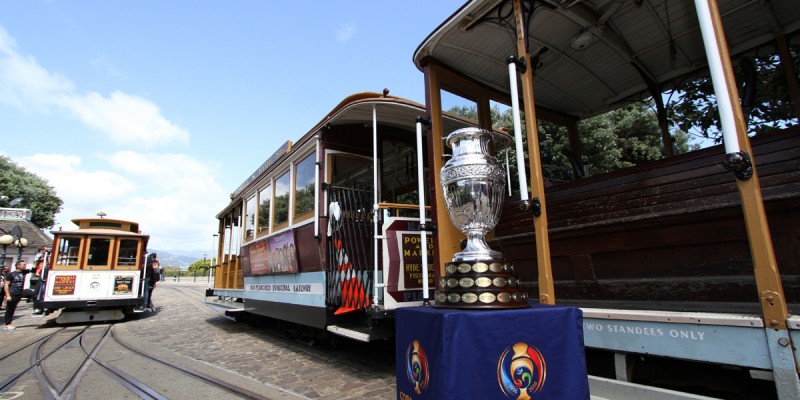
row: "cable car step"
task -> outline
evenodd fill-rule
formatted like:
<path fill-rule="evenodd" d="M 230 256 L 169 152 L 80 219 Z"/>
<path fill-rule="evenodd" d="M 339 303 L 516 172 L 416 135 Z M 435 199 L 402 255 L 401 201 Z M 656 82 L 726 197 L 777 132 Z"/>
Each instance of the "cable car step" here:
<path fill-rule="evenodd" d="M 371 334 L 371 330 L 367 327 L 345 327 L 334 325 L 330 325 L 326 327 L 328 331 L 337 335 L 363 342 L 368 342 L 372 339 Z"/>

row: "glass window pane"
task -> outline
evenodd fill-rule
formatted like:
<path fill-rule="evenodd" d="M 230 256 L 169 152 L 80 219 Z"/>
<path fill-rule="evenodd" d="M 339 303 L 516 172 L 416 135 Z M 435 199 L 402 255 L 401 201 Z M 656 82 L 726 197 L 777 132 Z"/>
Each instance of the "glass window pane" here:
<path fill-rule="evenodd" d="M 80 246 L 81 241 L 80 238 L 74 237 L 62 237 L 58 243 L 56 259 L 56 265 L 71 266 L 77 266 Z"/>
<path fill-rule="evenodd" d="M 117 266 L 137 266 L 136 262 L 137 258 L 139 241 L 135 239 L 121 239 L 120 241 L 119 252 L 117 262 Z"/>
<path fill-rule="evenodd" d="M 246 206 L 245 225 L 245 240 L 248 240 L 254 237 L 256 206 L 256 200 L 255 196 L 254 196 L 247 200 Z"/>
<path fill-rule="evenodd" d="M 289 213 L 290 180 L 289 170 L 275 181 L 275 200 L 274 209 L 273 226 L 279 225 L 288 221 Z"/>
<path fill-rule="evenodd" d="M 295 200 L 295 215 L 301 215 L 310 212 L 314 210 L 314 201 L 315 179 L 314 175 L 315 169 L 315 152 L 296 165 Z"/>
<path fill-rule="evenodd" d="M 352 187 L 359 188 L 371 188 L 373 184 L 373 165 L 372 160 L 365 158 L 338 154 L 331 157 L 330 184 L 334 186 Z"/>
<path fill-rule="evenodd" d="M 259 233 L 268 231 L 270 224 L 270 206 L 272 193 L 272 189 L 271 185 L 267 185 L 266 187 L 259 192 L 259 200 L 260 200 L 258 212 L 258 231 Z"/>
<path fill-rule="evenodd" d="M 382 200 L 391 203 L 418 205 L 419 201 L 418 169 L 416 151 L 416 143 L 388 140 L 384 140 L 382 147 L 381 168 Z M 399 209 L 393 212 L 396 216 L 409 217 L 419 217 L 419 210 Z M 425 201 L 427 205 L 431 204 L 430 191 L 425 191 Z M 429 169 L 425 168 L 422 173 L 427 176 Z"/>
<path fill-rule="evenodd" d="M 110 250 L 111 239 L 99 238 L 91 238 L 89 244 L 89 250 L 87 264 L 89 266 L 104 266 L 108 265 Z"/>

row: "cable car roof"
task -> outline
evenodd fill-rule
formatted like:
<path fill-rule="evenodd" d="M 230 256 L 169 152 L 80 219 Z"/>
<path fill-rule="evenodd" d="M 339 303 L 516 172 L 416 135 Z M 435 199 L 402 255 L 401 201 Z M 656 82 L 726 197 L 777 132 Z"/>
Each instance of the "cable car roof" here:
<path fill-rule="evenodd" d="M 363 123 L 372 121 L 372 108 L 376 107 L 378 124 L 406 129 L 413 129 L 417 116 L 425 116 L 426 112 L 425 106 L 410 100 L 398 97 L 369 92 L 363 92 L 349 96 L 338 105 L 308 133 L 315 133 L 325 125 L 343 125 Z M 475 126 L 476 122 L 454 114 L 446 114 L 444 120 L 445 128 L 453 130 L 469 126 Z"/>
<path fill-rule="evenodd" d="M 50 232 L 55 235 L 71 234 L 90 235 L 135 236 L 149 238 L 149 235 L 143 234 L 139 231 L 139 223 L 131 221 L 107 218 L 76 218 L 71 221 L 78 226 L 78 229 L 72 230 L 54 230 Z"/>
<path fill-rule="evenodd" d="M 282 159 L 294 149 L 309 145 L 315 138 L 316 134 L 327 125 L 371 124 L 373 116 L 373 107 L 375 107 L 378 126 L 402 128 L 414 132 L 416 117 L 426 115 L 426 109 L 423 105 L 407 99 L 374 92 L 360 92 L 348 96 L 337 105 L 318 123 L 295 143 L 288 142 L 285 149 L 281 147 L 276 155 L 269 159 L 237 188 L 231 195 L 231 203 L 216 215 L 220 218 L 238 205 L 238 196 L 245 192 L 260 179 L 262 174 L 279 164 Z M 450 131 L 469 126 L 475 126 L 476 122 L 460 116 L 447 113 L 443 119 L 444 127 Z"/>
<path fill-rule="evenodd" d="M 671 88 L 679 79 L 706 68 L 706 57 L 693 0 L 564 0 L 522 1 L 527 8 L 533 3 L 534 11 L 528 30 L 528 49 L 534 61 L 534 89 L 537 106 L 581 118 L 596 115 L 618 107 L 620 103 L 650 96 L 646 79 L 661 85 L 662 91 Z M 416 50 L 413 59 L 420 71 L 431 58 L 474 79 L 490 88 L 508 95 L 509 82 L 506 58 L 516 53 L 512 0 L 473 0 L 466 3 L 423 41 Z M 730 52 L 733 56 L 755 50 L 774 41 L 776 36 L 794 33 L 800 29 L 800 7 L 797 0 L 718 0 Z"/>

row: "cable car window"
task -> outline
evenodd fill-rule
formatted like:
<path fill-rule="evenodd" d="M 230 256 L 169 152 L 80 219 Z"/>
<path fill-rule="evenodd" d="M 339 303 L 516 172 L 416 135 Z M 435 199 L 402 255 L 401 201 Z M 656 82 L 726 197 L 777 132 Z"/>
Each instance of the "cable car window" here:
<path fill-rule="evenodd" d="M 255 221 L 256 213 L 256 197 L 254 196 L 247 200 L 246 206 L 245 225 L 245 240 L 250 240 L 254 238 Z"/>
<path fill-rule="evenodd" d="M 275 181 L 274 213 L 273 218 L 273 228 L 288 222 L 289 214 L 290 181 L 289 170 Z"/>
<path fill-rule="evenodd" d="M 79 269 L 79 259 L 81 243 L 81 237 L 61 237 L 57 244 L 55 258 L 55 264 L 54 269 Z"/>
<path fill-rule="evenodd" d="M 381 170 L 382 196 L 381 200 L 392 203 L 417 205 L 419 201 L 418 188 L 418 169 L 415 143 L 389 140 L 384 140 L 382 147 Z M 395 211 L 396 216 L 409 217 L 418 217 L 418 210 L 399 209 Z M 429 193 L 426 191 L 426 204 L 431 204 Z M 423 172 L 427 176 L 428 172 L 427 167 Z"/>
<path fill-rule="evenodd" d="M 112 239 L 107 238 L 89 238 L 89 249 L 86 262 L 87 269 L 99 269 L 110 268 L 109 263 L 109 259 Z"/>
<path fill-rule="evenodd" d="M 130 267 L 137 268 L 137 256 L 139 253 L 139 239 L 120 239 L 116 266 L 121 267 Z"/>
<path fill-rule="evenodd" d="M 314 211 L 315 185 L 315 153 L 312 153 L 296 165 L 295 182 L 295 216 L 301 216 L 308 214 L 305 218 L 310 217 L 310 213 Z"/>
<path fill-rule="evenodd" d="M 373 165 L 371 159 L 353 155 L 345 154 L 335 154 L 330 156 L 328 164 L 330 165 L 330 176 L 329 181 L 331 185 L 336 186 L 359 188 L 368 188 L 372 187 L 373 181 Z"/>
<path fill-rule="evenodd" d="M 262 189 L 259 193 L 258 220 L 257 226 L 259 235 L 260 234 L 269 232 L 270 222 L 270 208 L 272 193 L 272 188 L 271 184 Z"/>

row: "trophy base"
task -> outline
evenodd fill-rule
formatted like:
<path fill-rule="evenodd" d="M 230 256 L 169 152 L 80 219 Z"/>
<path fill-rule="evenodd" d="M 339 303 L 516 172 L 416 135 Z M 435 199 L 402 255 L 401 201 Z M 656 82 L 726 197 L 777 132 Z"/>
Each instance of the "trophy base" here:
<path fill-rule="evenodd" d="M 519 285 L 519 279 L 514 276 L 513 266 L 502 260 L 493 259 L 489 260 L 465 261 L 454 261 L 445 265 L 445 276 L 441 277 L 437 286 L 434 307 L 466 309 L 498 309 L 525 308 L 529 307 L 527 292 Z"/>

